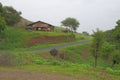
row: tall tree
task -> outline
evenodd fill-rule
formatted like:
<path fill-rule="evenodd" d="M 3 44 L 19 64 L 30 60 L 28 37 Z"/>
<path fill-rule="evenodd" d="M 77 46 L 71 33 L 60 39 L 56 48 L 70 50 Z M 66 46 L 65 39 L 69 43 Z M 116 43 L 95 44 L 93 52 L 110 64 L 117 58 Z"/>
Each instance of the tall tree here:
<path fill-rule="evenodd" d="M 103 49 L 105 53 L 104 54 L 104 55 L 107 54 L 109 55 L 109 59 L 111 59 L 112 63 L 112 67 L 114 67 L 114 65 L 120 63 L 120 20 L 119 20 L 115 23 L 117 24 L 114 29 L 106 31 L 104 35 L 105 35 L 106 41 L 110 43 L 110 45 L 107 45 L 105 44 L 103 47 L 105 48 Z M 115 45 L 113 46 L 109 46 L 111 45 Z M 106 46 L 106 49 L 105 47 Z M 114 47 L 114 48 L 113 49 L 113 47 Z"/>
<path fill-rule="evenodd" d="M 116 22 L 117 26 L 115 28 L 113 33 L 114 37 L 113 36 L 114 39 L 115 44 L 116 42 L 117 48 L 119 48 L 120 50 L 120 20 L 119 20 Z"/>
<path fill-rule="evenodd" d="M 69 30 L 74 31 L 76 31 L 80 24 L 75 18 L 69 18 L 71 17 L 67 18 L 61 22 L 63 26 L 70 28 L 69 29 Z"/>
<path fill-rule="evenodd" d="M 93 36 L 94 38 L 92 44 L 92 50 L 95 62 L 94 63 L 95 68 L 97 65 L 97 61 L 100 54 L 100 51 L 102 47 L 103 41 L 103 32 L 98 29 L 97 29 L 96 33 L 95 31 Z"/>
<path fill-rule="evenodd" d="M 20 16 L 21 12 L 16 11 L 13 7 L 7 6 L 3 6 L 1 2 L 0 5 L 0 16 L 4 17 L 4 18 L 6 22 L 6 24 L 11 26 L 15 24 L 20 21 L 21 17 Z"/>
<path fill-rule="evenodd" d="M 11 26 L 20 21 L 21 17 L 20 16 L 21 12 L 17 12 L 13 7 L 5 6 L 4 7 L 4 15 L 3 15 L 8 26 L 9 24 Z"/>

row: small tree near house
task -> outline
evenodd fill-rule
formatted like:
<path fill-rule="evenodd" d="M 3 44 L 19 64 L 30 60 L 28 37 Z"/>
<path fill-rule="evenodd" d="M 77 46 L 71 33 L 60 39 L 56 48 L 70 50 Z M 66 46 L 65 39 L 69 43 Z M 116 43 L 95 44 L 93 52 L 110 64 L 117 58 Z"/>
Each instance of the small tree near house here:
<path fill-rule="evenodd" d="M 69 30 L 73 32 L 74 31 L 75 32 L 79 26 L 81 24 L 78 22 L 79 21 L 74 18 L 69 18 L 71 17 L 67 18 L 61 22 L 63 26 L 67 27 Z"/>

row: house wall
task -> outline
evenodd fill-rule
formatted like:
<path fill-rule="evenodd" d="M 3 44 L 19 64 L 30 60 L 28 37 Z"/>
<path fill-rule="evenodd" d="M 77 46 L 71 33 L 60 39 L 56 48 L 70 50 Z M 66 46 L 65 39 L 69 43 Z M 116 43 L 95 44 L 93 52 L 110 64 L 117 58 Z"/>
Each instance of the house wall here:
<path fill-rule="evenodd" d="M 32 30 L 36 30 L 47 31 L 51 31 L 52 27 L 51 25 L 50 27 L 50 25 L 39 22 L 40 23 L 35 23 L 37 24 L 32 25 Z M 40 30 L 40 28 L 41 28 L 41 29 Z"/>

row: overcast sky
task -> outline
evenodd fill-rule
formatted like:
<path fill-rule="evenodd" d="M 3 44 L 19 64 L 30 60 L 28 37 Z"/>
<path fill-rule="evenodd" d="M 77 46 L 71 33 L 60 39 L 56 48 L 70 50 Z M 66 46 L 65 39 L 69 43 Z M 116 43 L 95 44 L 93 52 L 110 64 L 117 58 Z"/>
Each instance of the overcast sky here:
<path fill-rule="evenodd" d="M 80 28 L 79 26 L 78 32 L 86 31 L 90 33 L 97 28 L 101 29 L 102 30 L 106 30 L 114 28 L 114 26 L 117 24 L 115 23 L 119 18 L 120 20 L 120 0 L 0 0 L 0 3 L 1 1 L 3 5 L 6 5 L 14 7 L 17 10 L 22 12 L 22 16 L 27 19 L 32 21 L 36 21 L 40 20 L 51 24 L 54 25 L 61 25 L 61 21 L 68 17 L 72 17 L 77 19 L 80 23 Z"/>

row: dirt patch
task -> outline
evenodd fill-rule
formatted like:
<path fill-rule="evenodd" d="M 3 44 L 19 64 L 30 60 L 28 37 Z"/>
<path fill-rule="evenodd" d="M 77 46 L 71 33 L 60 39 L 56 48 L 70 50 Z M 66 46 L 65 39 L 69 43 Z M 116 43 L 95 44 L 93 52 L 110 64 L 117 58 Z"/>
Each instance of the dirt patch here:
<path fill-rule="evenodd" d="M 86 50 L 82 50 L 82 58 L 85 59 L 89 57 L 90 55 L 91 57 L 91 53 L 90 52 Z"/>
<path fill-rule="evenodd" d="M 65 75 L 62 75 L 53 73 L 49 74 L 51 73 L 47 73 L 36 71 L 0 71 L 0 80 L 83 80 L 81 79 L 77 79 L 73 77 Z"/>
<path fill-rule="evenodd" d="M 58 43 L 68 41 L 72 41 L 73 39 L 69 37 L 63 36 L 39 36 L 41 37 L 37 37 L 33 38 L 28 41 L 28 45 L 31 46 L 37 44 L 51 43 Z"/>
<path fill-rule="evenodd" d="M 0 52 L 0 66 L 12 66 L 13 65 L 12 63 L 13 59 L 14 61 L 12 53 L 8 52 Z"/>

